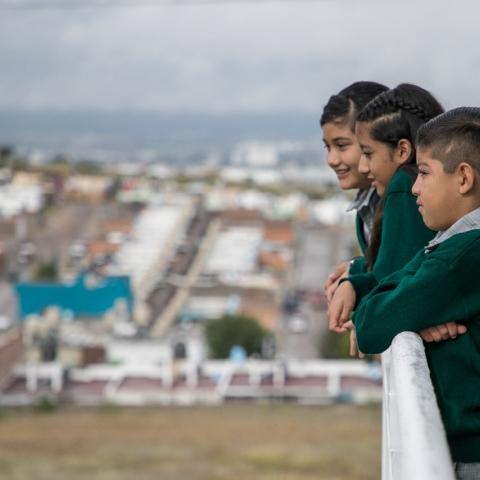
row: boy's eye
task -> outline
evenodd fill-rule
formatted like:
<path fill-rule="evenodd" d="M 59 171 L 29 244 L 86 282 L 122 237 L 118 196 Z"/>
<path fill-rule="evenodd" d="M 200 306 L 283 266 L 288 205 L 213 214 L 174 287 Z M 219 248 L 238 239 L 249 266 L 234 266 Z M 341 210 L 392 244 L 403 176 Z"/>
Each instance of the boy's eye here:
<path fill-rule="evenodd" d="M 419 170 L 418 173 L 418 175 L 423 177 L 424 176 L 428 174 L 428 172 L 421 170 Z"/>
<path fill-rule="evenodd" d="M 350 144 L 338 144 L 338 146 L 337 146 L 340 151 L 344 151 L 348 149 L 349 145 Z"/>
<path fill-rule="evenodd" d="M 328 144 L 324 144 L 324 148 L 328 150 L 326 151 L 330 151 L 330 146 Z"/>

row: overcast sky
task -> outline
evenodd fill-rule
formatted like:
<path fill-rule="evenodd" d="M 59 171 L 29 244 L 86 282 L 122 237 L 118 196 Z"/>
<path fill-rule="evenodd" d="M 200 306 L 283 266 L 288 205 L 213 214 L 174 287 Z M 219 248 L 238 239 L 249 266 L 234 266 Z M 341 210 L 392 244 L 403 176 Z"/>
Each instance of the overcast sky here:
<path fill-rule="evenodd" d="M 30 9 L 0 9 L 0 109 L 133 110 L 215 112 L 268 112 L 298 110 L 317 112 L 330 95 L 355 80 L 373 79 L 393 86 L 403 81 L 415 82 L 429 89 L 449 108 L 460 104 L 480 105 L 480 3 L 476 0 L 450 2 L 413 0 L 394 1 L 360 0 L 293 0 L 252 3 L 237 1 L 233 4 L 203 3 L 199 5 L 140 7 Z M 0 4 L 26 4 L 26 0 L 0 0 Z M 76 0 L 58 0 L 64 5 Z"/>

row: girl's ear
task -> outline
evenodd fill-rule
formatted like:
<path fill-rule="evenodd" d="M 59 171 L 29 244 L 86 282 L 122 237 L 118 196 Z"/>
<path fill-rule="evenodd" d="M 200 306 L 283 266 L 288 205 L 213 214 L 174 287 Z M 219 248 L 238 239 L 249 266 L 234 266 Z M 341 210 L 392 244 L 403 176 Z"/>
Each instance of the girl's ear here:
<path fill-rule="evenodd" d="M 409 160 L 411 156 L 413 151 L 413 147 L 410 141 L 406 139 L 401 139 L 397 144 L 394 153 L 394 162 L 400 165 L 404 164 Z"/>

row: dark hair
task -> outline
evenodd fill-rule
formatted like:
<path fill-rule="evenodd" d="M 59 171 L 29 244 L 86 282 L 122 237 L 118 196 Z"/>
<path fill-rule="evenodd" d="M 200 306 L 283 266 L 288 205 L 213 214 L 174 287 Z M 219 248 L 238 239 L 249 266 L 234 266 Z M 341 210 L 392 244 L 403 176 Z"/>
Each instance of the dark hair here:
<path fill-rule="evenodd" d="M 368 102 L 384 91 L 389 89 L 385 86 L 375 82 L 365 81 L 360 81 L 352 84 L 342 90 L 337 94 L 330 97 L 323 110 L 320 120 L 321 127 L 327 123 L 349 124 L 353 132 L 357 115 Z"/>
<path fill-rule="evenodd" d="M 416 173 L 415 163 L 416 159 L 415 150 L 416 137 L 418 129 L 429 120 L 443 113 L 443 108 L 430 92 L 416 85 L 404 83 L 399 85 L 395 88 L 380 94 L 367 104 L 357 116 L 357 122 L 365 122 L 370 123 L 370 136 L 375 140 L 389 146 L 392 150 L 397 147 L 399 141 L 403 139 L 408 140 L 412 146 L 412 151 L 410 157 L 402 167 L 413 177 Z M 382 199 L 377 208 L 372 227 L 372 233 L 367 252 L 367 268 L 371 270 L 376 259 L 380 246 L 383 217 L 384 200 Z"/>
<path fill-rule="evenodd" d="M 431 120 L 419 128 L 417 135 L 417 147 L 421 149 L 428 149 L 433 158 L 442 162 L 444 171 L 451 174 L 462 161 L 467 163 L 480 172 L 480 108 L 476 107 L 459 107 L 442 114 Z"/>
<path fill-rule="evenodd" d="M 380 94 L 367 104 L 358 115 L 357 122 L 371 122 L 370 136 L 375 140 L 386 144 L 392 148 L 396 148 L 400 139 L 407 139 L 412 145 L 412 154 L 407 163 L 415 163 L 415 143 L 417 131 L 424 123 L 442 113 L 443 109 L 439 102 L 427 90 L 412 84 L 401 84 L 395 88 Z"/>

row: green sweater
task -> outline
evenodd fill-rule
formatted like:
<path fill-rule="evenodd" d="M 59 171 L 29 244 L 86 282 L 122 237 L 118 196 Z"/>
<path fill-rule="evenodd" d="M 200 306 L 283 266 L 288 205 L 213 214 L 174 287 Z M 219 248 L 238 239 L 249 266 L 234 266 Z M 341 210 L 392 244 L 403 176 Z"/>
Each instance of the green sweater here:
<path fill-rule="evenodd" d="M 480 462 L 480 288 L 478 276 L 480 269 L 480 229 L 454 235 L 440 244 L 430 253 L 420 252 L 401 270 L 385 278 L 359 305 L 354 315 L 358 344 L 361 351 L 367 353 L 378 353 L 387 349 L 396 335 L 404 331 L 415 331 L 448 322 L 459 322 L 467 325 L 467 332 L 453 340 L 426 344 L 426 353 L 453 460 L 460 462 Z"/>
<path fill-rule="evenodd" d="M 380 246 L 372 271 L 363 273 L 355 273 L 359 270 L 352 271 L 349 279 L 353 285 L 356 292 L 358 302 L 380 282 L 386 276 L 402 268 L 415 255 L 417 251 L 428 243 L 433 237 L 435 233 L 426 227 L 416 205 L 416 200 L 411 191 L 415 179 L 401 167 L 391 179 L 385 194 L 383 219 Z"/>

